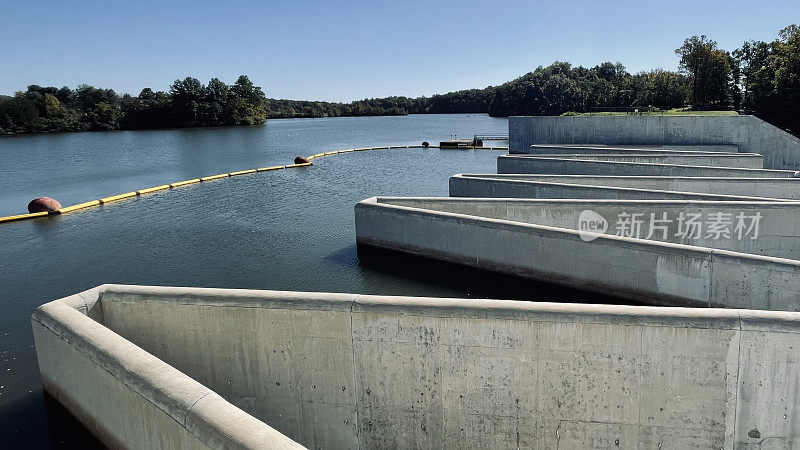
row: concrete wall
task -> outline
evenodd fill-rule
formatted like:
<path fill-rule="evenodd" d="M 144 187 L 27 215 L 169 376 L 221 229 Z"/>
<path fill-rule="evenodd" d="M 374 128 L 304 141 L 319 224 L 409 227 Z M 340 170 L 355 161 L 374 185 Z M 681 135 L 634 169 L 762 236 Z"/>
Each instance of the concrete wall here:
<path fill-rule="evenodd" d="M 560 158 L 599 161 L 611 161 L 637 163 L 665 164 L 743 168 L 758 169 L 764 168 L 761 155 L 752 154 L 702 153 L 644 153 L 638 152 L 624 153 L 610 152 L 601 154 L 596 153 L 550 154 L 518 155 L 508 156 L 510 158 L 525 158 L 533 156 L 541 158 Z"/>
<path fill-rule="evenodd" d="M 128 341 L 104 326 L 101 296 L 104 288 L 96 288 L 42 306 L 33 314 L 32 323 L 39 368 L 44 389 L 66 408 L 109 448 L 130 449 L 152 448 L 167 449 L 228 448 L 302 448 L 283 435 L 226 401 L 216 393 Z"/>
<path fill-rule="evenodd" d="M 780 199 L 698 193 L 692 192 L 599 186 L 589 184 L 561 183 L 497 178 L 489 174 L 484 177 L 476 176 L 466 176 L 458 174 L 451 177 L 449 181 L 449 196 L 454 197 L 497 198 L 565 199 L 595 199 L 684 200 L 696 200 L 761 201 L 765 200 L 776 201 L 786 201 Z"/>
<path fill-rule="evenodd" d="M 722 167 L 710 167 L 691 165 L 661 164 L 609 161 L 594 161 L 590 160 L 533 156 L 501 155 L 497 161 L 497 173 L 540 174 L 610 175 L 629 176 L 684 176 L 770 178 L 782 177 L 787 178 L 797 176 L 795 171 Z"/>
<path fill-rule="evenodd" d="M 510 153 L 531 154 L 559 154 L 582 153 L 634 153 L 657 154 L 700 154 L 704 155 L 713 154 L 734 154 L 738 153 L 738 146 L 734 145 L 727 146 L 725 145 L 716 146 L 706 145 L 682 146 L 643 146 L 629 145 L 619 146 L 579 144 L 534 144 L 524 151 Z"/>
<path fill-rule="evenodd" d="M 649 239 L 661 242 L 668 242 L 768 256 L 800 260 L 800 202 L 763 202 L 741 201 L 735 203 L 703 200 L 690 201 L 680 200 L 635 200 L 517 199 L 504 199 L 383 197 L 378 201 L 386 204 L 486 218 L 578 230 L 581 211 L 590 210 L 604 217 L 609 224 L 605 234 L 612 235 L 619 234 L 615 226 L 616 219 L 623 214 L 636 215 L 641 222 L 639 237 L 643 239 L 648 236 L 651 218 L 660 219 L 666 216 L 668 223 L 663 223 L 665 229 L 655 227 Z M 730 219 L 729 231 L 733 231 L 736 216 L 740 214 L 747 216 L 761 215 L 757 238 L 751 239 L 752 233 L 740 239 L 732 233 L 727 239 L 720 235 L 708 234 L 708 228 L 702 225 L 698 236 L 683 236 L 679 231 L 679 218 L 682 213 L 685 217 L 698 213 L 704 222 L 713 214 L 726 214 Z M 627 227 L 621 227 L 627 232 Z"/>
<path fill-rule="evenodd" d="M 590 241 L 583 241 L 579 232 L 571 229 L 391 204 L 400 199 L 372 197 L 357 204 L 355 210 L 357 243 L 525 277 L 661 304 L 708 305 L 794 311 L 800 310 L 800 299 L 797 295 L 797 280 L 800 275 L 800 261 L 748 254 L 710 248 L 600 234 Z M 486 214 L 484 210 L 476 209 L 477 214 Z"/>
<path fill-rule="evenodd" d="M 101 332 L 132 341 L 195 378 L 202 379 L 232 401 L 247 404 L 269 416 L 267 422 L 290 429 L 300 422 L 300 435 L 314 438 L 305 444 L 323 448 L 533 448 L 739 448 L 769 441 L 790 449 L 800 444 L 800 406 L 794 397 L 800 389 L 800 367 L 795 358 L 800 341 L 800 313 L 515 302 L 511 301 L 444 299 L 214 289 L 107 286 L 100 290 L 104 322 L 118 335 L 97 323 L 85 335 Z M 124 412 L 123 403 L 107 407 L 114 415 Z M 81 382 L 90 385 L 97 380 L 94 373 Z M 45 352 L 45 362 L 58 355 Z"/>
<path fill-rule="evenodd" d="M 650 151 L 673 152 L 677 151 L 684 152 L 711 152 L 734 153 L 739 152 L 738 145 L 725 144 L 715 145 L 705 145 L 701 144 L 687 145 L 662 145 L 616 144 L 602 144 L 600 143 L 582 144 L 546 143 L 544 144 L 532 144 L 529 148 L 524 151 L 519 152 L 511 151 L 511 153 L 529 153 L 539 151 L 535 148 L 546 148 L 581 149 L 594 148 L 607 150 L 616 149 L 621 149 L 629 151 Z"/>
<path fill-rule="evenodd" d="M 454 195 L 451 190 L 451 196 L 492 197 L 522 197 L 522 195 L 492 195 L 492 187 L 485 184 L 485 180 L 489 179 L 498 181 L 580 185 L 600 189 L 604 187 L 665 191 L 673 191 L 677 195 L 695 194 L 699 193 L 738 196 L 757 198 L 788 199 L 795 200 L 800 199 L 800 178 L 748 178 L 688 177 L 626 176 L 582 175 L 491 174 L 456 174 L 451 179 L 451 187 L 454 179 L 458 179 L 459 188 L 472 189 L 471 194 L 466 190 Z M 467 179 L 484 181 L 480 187 L 473 183 L 464 188 Z M 515 192 L 512 188 L 499 187 L 498 189 L 511 194 Z M 574 197 L 577 198 L 617 198 L 609 195 L 609 197 Z"/>
<path fill-rule="evenodd" d="M 543 116 L 527 117 L 509 117 L 509 147 L 511 152 L 525 152 L 532 144 L 598 144 L 683 145 L 736 145 L 741 152 L 762 154 L 767 168 L 796 170 L 800 168 L 800 139 L 793 136 L 753 116 L 584 116 L 562 117 Z"/>

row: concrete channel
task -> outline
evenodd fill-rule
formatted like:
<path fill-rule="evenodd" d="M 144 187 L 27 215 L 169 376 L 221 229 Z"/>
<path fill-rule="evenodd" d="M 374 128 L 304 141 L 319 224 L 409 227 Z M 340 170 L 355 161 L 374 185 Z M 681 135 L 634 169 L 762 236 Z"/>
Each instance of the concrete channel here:
<path fill-rule="evenodd" d="M 357 244 L 401 252 L 658 304 L 800 311 L 800 222 L 796 212 L 800 204 L 793 201 L 799 181 L 794 171 L 734 167 L 730 161 L 742 162 L 726 152 L 708 152 L 702 156 L 659 150 L 659 154 L 619 153 L 614 146 L 602 146 L 602 153 L 576 154 L 499 155 L 497 175 L 455 175 L 450 179 L 451 198 L 375 197 L 360 202 L 355 209 Z M 692 160 L 704 165 L 670 164 Z M 600 146 L 586 146 L 587 151 L 600 152 Z"/>
<path fill-rule="evenodd" d="M 111 448 L 442 448 L 556 448 L 736 448 L 759 444 L 763 435 L 790 448 L 800 440 L 800 406 L 795 397 L 800 388 L 800 367 L 796 363 L 796 350 L 800 345 L 800 313 L 742 310 L 538 303 L 516 301 L 377 296 L 331 293 L 106 285 L 42 305 L 31 318 L 44 387 Z"/>

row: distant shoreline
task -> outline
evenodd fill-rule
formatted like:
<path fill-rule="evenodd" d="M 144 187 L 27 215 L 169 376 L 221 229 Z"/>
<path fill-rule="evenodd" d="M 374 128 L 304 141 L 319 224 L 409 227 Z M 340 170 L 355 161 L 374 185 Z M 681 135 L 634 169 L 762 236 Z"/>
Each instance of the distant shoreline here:
<path fill-rule="evenodd" d="M 314 119 L 364 118 L 377 117 L 396 117 L 417 116 L 434 115 L 438 116 L 445 115 L 464 115 L 468 116 L 473 115 L 488 116 L 488 113 L 484 112 L 453 113 L 448 112 L 446 113 L 414 113 L 391 115 L 375 115 L 325 116 L 321 117 L 317 116 L 273 117 L 268 119 L 264 123 L 251 125 L 203 126 L 181 127 L 128 128 L 124 128 L 105 130 L 67 130 L 39 131 L 16 133 L 0 133 L 0 138 L 20 137 L 24 136 L 41 135 L 73 134 L 80 133 L 107 133 L 130 131 L 157 131 L 162 130 L 166 131 L 207 129 L 258 128 L 266 125 L 268 121 L 281 120 Z M 507 119 L 507 117 L 494 117 L 500 119 Z"/>

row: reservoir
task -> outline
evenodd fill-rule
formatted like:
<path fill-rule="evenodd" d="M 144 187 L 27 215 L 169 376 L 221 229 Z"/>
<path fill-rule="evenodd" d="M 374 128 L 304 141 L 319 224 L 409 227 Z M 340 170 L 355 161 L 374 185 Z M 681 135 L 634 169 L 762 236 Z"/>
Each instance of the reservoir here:
<path fill-rule="evenodd" d="M 87 436 L 72 431 L 77 425 L 55 405 L 45 406 L 32 341 L 30 315 L 42 303 L 105 283 L 341 292 L 372 294 L 596 302 L 599 296 L 405 258 L 357 257 L 354 226 L 354 204 L 373 195 L 410 196 L 448 196 L 448 178 L 455 173 L 494 173 L 499 150 L 392 149 L 342 154 L 315 159 L 313 167 L 258 173 L 186 186 L 59 216 L 0 225 L 0 354 L 0 442 L 36 447 L 73 445 Z M 456 135 L 470 138 L 474 133 L 507 134 L 507 120 L 477 114 L 271 120 L 260 127 L 102 132 L 0 137 L 0 215 L 22 214 L 31 198 L 47 195 L 67 205 L 151 186 L 230 171 L 291 163 L 295 156 L 358 147 L 420 144 L 423 140 L 438 142 Z"/>

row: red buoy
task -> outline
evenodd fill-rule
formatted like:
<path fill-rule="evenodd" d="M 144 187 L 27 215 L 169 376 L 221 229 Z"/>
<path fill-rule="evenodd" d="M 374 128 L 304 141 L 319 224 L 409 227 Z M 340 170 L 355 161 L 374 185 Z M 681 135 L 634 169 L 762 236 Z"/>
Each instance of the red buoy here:
<path fill-rule="evenodd" d="M 40 197 L 32 200 L 28 205 L 28 210 L 30 213 L 45 212 L 55 212 L 61 209 L 61 204 L 53 198 L 47 197 Z"/>

